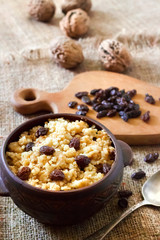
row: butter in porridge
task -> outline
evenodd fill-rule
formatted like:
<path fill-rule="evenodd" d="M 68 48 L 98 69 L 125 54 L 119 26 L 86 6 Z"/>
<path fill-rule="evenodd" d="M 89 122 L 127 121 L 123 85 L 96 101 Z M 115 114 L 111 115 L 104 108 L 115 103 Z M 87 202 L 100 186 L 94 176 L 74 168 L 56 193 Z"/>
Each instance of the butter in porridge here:
<path fill-rule="evenodd" d="M 108 173 L 115 159 L 115 151 L 110 138 L 104 130 L 99 130 L 94 126 L 89 126 L 86 122 L 81 120 L 71 121 L 61 118 L 56 119 L 50 119 L 45 122 L 44 126 L 36 126 L 29 130 L 22 133 L 17 142 L 11 142 L 8 147 L 8 151 L 6 152 L 7 160 L 12 171 L 20 178 L 33 186 L 47 190 L 62 191 L 77 189 L 91 185 L 104 177 L 104 175 Z"/>

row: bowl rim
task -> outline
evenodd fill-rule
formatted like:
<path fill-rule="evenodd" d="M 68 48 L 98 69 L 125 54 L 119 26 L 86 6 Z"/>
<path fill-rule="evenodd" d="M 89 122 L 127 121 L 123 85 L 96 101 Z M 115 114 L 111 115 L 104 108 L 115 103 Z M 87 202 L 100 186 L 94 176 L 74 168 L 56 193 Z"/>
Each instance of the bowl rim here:
<path fill-rule="evenodd" d="M 110 130 L 98 121 L 86 116 L 76 115 L 78 114 L 64 113 L 51 113 L 47 114 L 41 115 L 37 117 L 34 117 L 22 123 L 18 126 L 12 131 L 11 132 L 5 140 L 2 146 L 1 151 L 1 161 L 3 162 L 5 169 L 11 178 L 17 183 L 22 186 L 26 188 L 27 190 L 50 195 L 60 195 L 58 194 L 66 195 L 83 192 L 96 188 L 99 184 L 104 182 L 111 174 L 114 170 L 116 166 L 120 152 L 121 151 L 117 141 L 115 137 L 110 131 Z M 115 160 L 111 167 L 111 168 L 107 174 L 102 178 L 96 182 L 88 186 L 76 189 L 64 191 L 48 190 L 33 186 L 17 177 L 11 170 L 7 161 L 6 156 L 6 152 L 9 140 L 10 140 L 17 131 L 20 131 L 19 135 L 24 131 L 23 128 L 24 126 L 29 125 L 34 122 L 40 121 L 40 120 L 44 122 L 50 119 L 62 118 L 70 120 L 70 117 L 75 119 L 76 120 L 80 120 L 91 123 L 97 127 L 104 130 L 109 136 L 114 145 L 115 149 Z M 32 127 L 36 126 L 35 122 Z"/>

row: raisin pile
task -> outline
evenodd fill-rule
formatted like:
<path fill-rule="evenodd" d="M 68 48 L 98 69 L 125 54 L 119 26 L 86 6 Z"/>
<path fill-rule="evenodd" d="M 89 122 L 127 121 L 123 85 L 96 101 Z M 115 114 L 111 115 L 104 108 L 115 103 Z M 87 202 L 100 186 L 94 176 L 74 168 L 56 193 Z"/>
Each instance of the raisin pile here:
<path fill-rule="evenodd" d="M 97 113 L 96 117 L 99 118 L 108 117 L 112 117 L 118 114 L 124 121 L 128 121 L 128 119 L 132 118 L 136 118 L 140 116 L 141 114 L 140 108 L 139 104 L 136 104 L 132 99 L 136 94 L 137 93 L 135 89 L 126 92 L 125 90 L 119 90 L 119 88 L 115 87 L 111 87 L 104 90 L 102 89 L 91 89 L 90 93 L 86 91 L 78 92 L 74 95 L 78 98 L 81 99 L 84 104 L 82 104 L 78 105 L 78 103 L 74 104 L 73 103 L 74 102 L 69 102 L 68 106 L 72 108 L 73 108 L 73 104 L 75 107 L 77 106 L 78 112 L 77 110 L 76 114 L 85 116 L 88 113 L 89 109 L 87 105 L 93 106 L 92 107 L 92 109 Z"/>
<path fill-rule="evenodd" d="M 80 104 L 79 105 L 77 101 L 71 101 L 68 103 L 68 107 L 73 108 L 77 108 L 78 111 L 75 113 L 78 115 L 86 116 L 90 108 L 86 105 L 92 106 L 92 109 L 97 113 L 96 117 L 98 118 L 109 117 L 113 117 L 118 114 L 125 122 L 132 118 L 136 118 L 140 116 L 141 112 L 139 104 L 136 104 L 132 99 L 137 93 L 138 92 L 134 89 L 129 91 L 125 91 L 124 89 L 120 90 L 119 88 L 115 87 L 110 87 L 106 89 L 103 89 L 105 90 L 99 88 L 97 89 L 92 89 L 89 94 L 89 92 L 85 91 L 77 92 L 74 96 L 81 100 L 84 104 Z M 156 102 L 152 95 L 147 94 L 146 92 L 144 100 L 150 104 L 155 104 Z M 148 122 L 150 119 L 150 111 L 146 111 L 141 117 L 141 121 Z"/>

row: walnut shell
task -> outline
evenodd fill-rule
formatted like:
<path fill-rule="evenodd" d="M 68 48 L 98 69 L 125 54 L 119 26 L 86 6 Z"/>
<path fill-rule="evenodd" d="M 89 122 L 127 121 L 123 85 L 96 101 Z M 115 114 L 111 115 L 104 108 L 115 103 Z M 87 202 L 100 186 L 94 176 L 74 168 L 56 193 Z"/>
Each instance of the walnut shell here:
<path fill-rule="evenodd" d="M 36 20 L 46 22 L 50 21 L 53 16 L 55 12 L 56 7 L 55 6 L 55 5 L 52 0 L 30 0 L 28 5 L 29 9 L 29 15 Z"/>
<path fill-rule="evenodd" d="M 67 69 L 73 68 L 77 66 L 79 64 L 83 62 L 84 58 L 81 45 L 75 42 L 75 41 L 65 37 L 60 37 L 58 38 L 53 40 L 51 44 L 50 48 L 52 55 L 52 57 L 56 63 L 58 63 L 63 67 Z"/>
<path fill-rule="evenodd" d="M 85 11 L 88 12 L 89 12 L 92 6 L 92 4 L 91 0 L 63 0 L 62 7 L 61 6 L 62 10 L 62 11 L 65 15 L 68 11 L 75 9 L 80 8 Z"/>
<path fill-rule="evenodd" d="M 86 12 L 81 9 L 75 9 L 70 11 L 69 11 L 60 22 L 60 27 L 63 32 L 68 36 L 72 38 L 77 38 L 82 36 L 88 31 L 89 25 L 90 20 L 89 17 Z"/>
<path fill-rule="evenodd" d="M 106 70 L 120 73 L 125 71 L 130 67 L 131 63 L 131 56 L 130 54 L 124 45 L 118 41 L 110 39 L 109 39 L 102 41 L 98 49 L 99 56 L 102 63 L 102 64 Z"/>

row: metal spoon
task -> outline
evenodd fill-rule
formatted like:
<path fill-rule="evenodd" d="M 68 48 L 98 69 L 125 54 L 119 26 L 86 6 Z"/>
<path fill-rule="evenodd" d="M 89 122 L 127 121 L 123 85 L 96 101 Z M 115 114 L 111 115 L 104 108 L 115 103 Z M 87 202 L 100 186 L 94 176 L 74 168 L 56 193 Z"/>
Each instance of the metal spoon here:
<path fill-rule="evenodd" d="M 160 207 L 160 171 L 159 171 L 156 173 L 150 178 L 145 182 L 142 188 L 142 193 L 144 200 L 133 206 L 131 208 L 126 211 L 120 216 L 114 220 L 109 224 L 103 227 L 99 230 L 94 233 L 85 239 L 86 240 L 103 240 L 108 233 L 122 220 L 131 213 L 138 208 L 144 205 L 151 205 Z"/>

